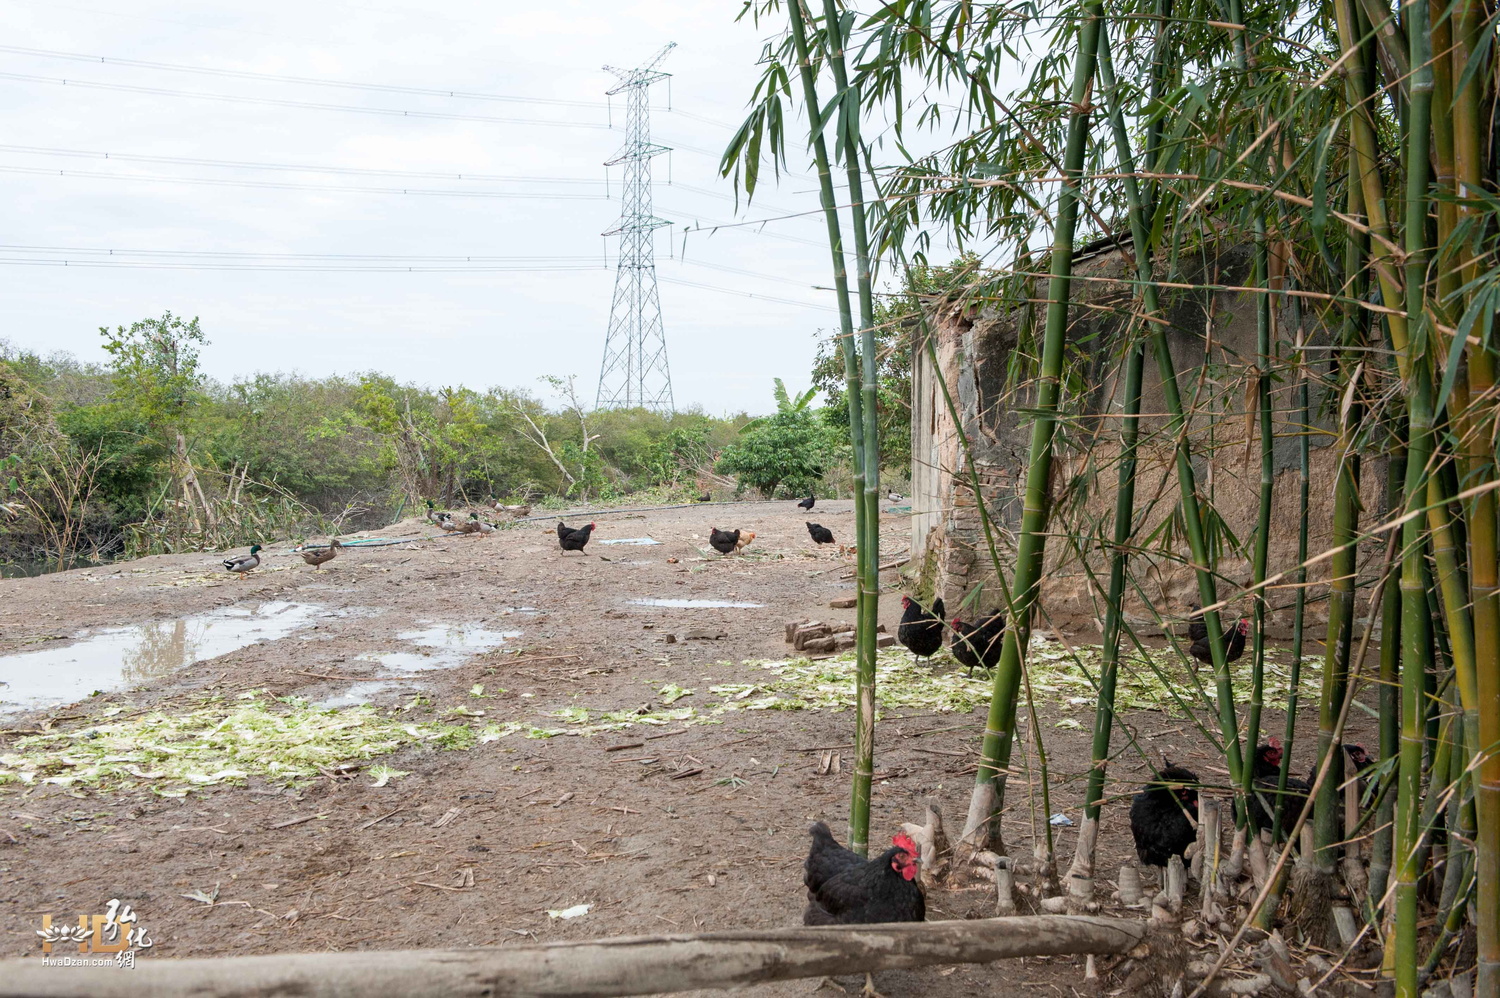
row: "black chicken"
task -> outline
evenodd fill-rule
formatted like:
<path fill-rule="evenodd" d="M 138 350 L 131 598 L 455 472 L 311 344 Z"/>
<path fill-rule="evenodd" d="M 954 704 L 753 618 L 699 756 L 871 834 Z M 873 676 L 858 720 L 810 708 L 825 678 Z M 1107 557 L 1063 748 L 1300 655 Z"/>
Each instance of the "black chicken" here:
<path fill-rule="evenodd" d="M 903 614 L 897 630 L 897 640 L 917 657 L 928 658 L 941 649 L 943 640 L 943 624 L 945 609 L 942 598 L 934 599 L 931 611 L 925 609 L 912 597 L 902 596 Z"/>
<path fill-rule="evenodd" d="M 724 556 L 734 552 L 740 537 L 740 531 L 737 529 L 733 531 L 721 531 L 712 526 L 709 537 L 710 546 Z"/>
<path fill-rule="evenodd" d="M 819 545 L 836 543 L 834 537 L 830 530 L 819 524 L 807 521 L 806 525 L 813 541 Z"/>
<path fill-rule="evenodd" d="M 711 501 L 712 497 L 710 493 L 706 492 L 698 496 L 696 501 L 700 503 L 706 503 Z"/>
<path fill-rule="evenodd" d="M 1197 642 L 1205 639 L 1207 635 L 1207 630 L 1200 604 L 1196 603 L 1189 603 L 1192 612 L 1187 619 L 1188 623 L 1187 636 L 1190 642 Z"/>
<path fill-rule="evenodd" d="M 816 822 L 810 828 L 812 842 L 804 867 L 804 882 L 808 892 L 808 906 L 804 913 L 804 925 L 884 923 L 925 920 L 925 898 L 917 882 L 920 850 L 904 833 L 894 836 L 892 847 L 873 859 L 867 860 L 837 843 L 826 823 Z"/>
<path fill-rule="evenodd" d="M 867 860 L 839 844 L 826 824 L 820 821 L 810 827 L 812 843 L 804 865 L 804 883 L 807 889 L 808 903 L 803 916 L 804 925 L 827 925 L 925 921 L 925 898 L 917 880 L 920 852 L 915 843 L 903 833 L 895 835 L 892 847 L 873 859 Z M 871 976 L 866 974 L 865 994 L 876 994 Z"/>
<path fill-rule="evenodd" d="M 1226 663 L 1232 663 L 1242 656 L 1249 628 L 1249 618 L 1242 618 L 1238 623 L 1225 632 L 1223 636 L 1226 652 Z M 1206 629 L 1202 636 L 1194 640 L 1189 649 L 1191 656 L 1198 661 L 1207 664 L 1212 664 L 1212 655 Z"/>
<path fill-rule="evenodd" d="M 559 521 L 557 531 L 560 545 L 563 552 L 576 551 L 583 552 L 596 525 L 592 523 L 580 528 L 568 528 L 563 522 Z"/>
<path fill-rule="evenodd" d="M 1288 774 L 1284 803 L 1281 807 L 1282 819 L 1279 827 L 1274 827 L 1270 812 L 1277 810 L 1277 788 L 1283 751 L 1279 738 L 1272 737 L 1257 747 L 1252 762 L 1253 793 L 1249 802 L 1250 816 L 1256 829 L 1271 829 L 1275 838 L 1280 838 L 1283 830 L 1290 830 L 1305 806 L 1311 789 L 1311 783 Z"/>
<path fill-rule="evenodd" d="M 1344 743 L 1342 747 L 1345 754 L 1345 763 L 1343 773 L 1345 782 L 1356 777 L 1364 770 L 1374 764 L 1374 760 L 1370 758 L 1364 746 L 1358 743 Z M 1316 763 L 1309 768 L 1307 780 L 1310 785 L 1315 780 L 1318 767 Z"/>
<path fill-rule="evenodd" d="M 970 677 L 977 666 L 988 672 L 992 670 L 1000 659 L 1006 622 L 1001 612 L 997 611 L 977 625 L 969 624 L 956 617 L 952 620 L 954 639 L 951 646 L 954 657 L 961 664 L 967 667 Z"/>
<path fill-rule="evenodd" d="M 815 502 L 815 498 L 811 493 L 808 497 L 800 501 L 797 506 L 802 509 L 809 512 L 814 508 Z"/>
<path fill-rule="evenodd" d="M 1130 812 L 1130 824 L 1140 861 L 1145 865 L 1165 867 L 1172 856 L 1183 856 L 1196 839 L 1195 823 L 1198 813 L 1197 775 L 1191 771 L 1175 765 L 1168 765 L 1159 772 L 1158 778 L 1133 797 Z"/>

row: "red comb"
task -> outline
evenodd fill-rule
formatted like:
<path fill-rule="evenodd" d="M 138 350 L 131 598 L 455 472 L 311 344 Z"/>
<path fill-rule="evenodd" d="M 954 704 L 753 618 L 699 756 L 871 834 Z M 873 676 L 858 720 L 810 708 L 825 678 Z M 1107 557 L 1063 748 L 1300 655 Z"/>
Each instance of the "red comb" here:
<path fill-rule="evenodd" d="M 1272 736 L 1268 739 L 1268 745 L 1274 749 L 1280 749 L 1282 746 L 1279 738 Z"/>
<path fill-rule="evenodd" d="M 899 833 L 892 838 L 893 845 L 914 856 L 920 856 L 920 850 L 912 839 L 903 833 Z"/>

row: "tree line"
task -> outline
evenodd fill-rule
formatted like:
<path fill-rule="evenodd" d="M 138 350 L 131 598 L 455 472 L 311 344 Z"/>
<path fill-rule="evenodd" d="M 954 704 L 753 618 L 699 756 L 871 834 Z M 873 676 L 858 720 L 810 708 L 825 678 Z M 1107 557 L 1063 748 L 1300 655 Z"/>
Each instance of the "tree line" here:
<path fill-rule="evenodd" d="M 794 401 L 776 381 L 777 411 L 757 420 L 744 413 L 717 418 L 694 408 L 665 415 L 641 409 L 590 411 L 574 377 L 544 377 L 534 389 L 418 386 L 375 371 L 318 378 L 292 373 L 259 373 L 222 383 L 202 373 L 199 354 L 207 339 L 199 321 L 170 313 L 100 331 L 108 363 L 88 363 L 66 353 L 43 354 L 0 340 L 0 568 L 12 574 L 155 553 L 225 548 L 264 540 L 381 526 L 429 498 L 443 504 L 489 501 L 547 504 L 691 501 L 708 492 L 719 498 L 848 492 L 847 457 L 812 391 Z"/>

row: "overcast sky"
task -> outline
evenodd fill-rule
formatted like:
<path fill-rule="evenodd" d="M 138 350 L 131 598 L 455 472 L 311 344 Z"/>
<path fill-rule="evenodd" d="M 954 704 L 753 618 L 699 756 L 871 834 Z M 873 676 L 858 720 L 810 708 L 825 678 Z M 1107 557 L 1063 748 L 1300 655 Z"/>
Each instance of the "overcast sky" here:
<path fill-rule="evenodd" d="M 357 3 L 264 1 L 259 4 L 0 0 L 7 18 L 0 97 L 9 109 L 0 157 L 6 224 L 0 247 L 7 318 L 0 335 L 17 347 L 103 360 L 97 329 L 171 311 L 200 318 L 211 343 L 203 355 L 208 374 L 226 380 L 265 370 L 320 375 L 376 370 L 424 384 L 541 388 L 539 375 L 576 375 L 585 398 L 593 400 L 614 279 L 615 241 L 600 237 L 619 214 L 619 200 L 605 200 L 604 166 L 623 141 L 624 114 L 617 97 L 610 127 L 603 92 L 616 82 L 601 66 L 635 67 L 672 41 L 679 45 L 662 65 L 674 78 L 653 88 L 653 139 L 676 150 L 655 162 L 656 213 L 675 224 L 657 233 L 658 270 L 676 401 L 717 414 L 770 409 L 772 377 L 805 387 L 817 340 L 832 324 L 829 264 L 816 215 L 683 238 L 684 226 L 816 209 L 814 184 L 805 174 L 768 187 L 740 214 L 715 168 L 755 82 L 764 33 L 735 21 L 739 0 L 552 0 L 539 4 L 373 0 Z M 528 101 L 462 99 L 261 80 L 235 72 L 515 96 Z M 567 271 L 435 272 L 432 268 L 569 267 Z M 429 268 L 426 272 L 333 270 L 374 266 Z M 133 65 L 131 61 L 210 69 L 207 73 Z M 515 180 L 455 179 L 460 172 Z M 620 193 L 616 168 L 608 192 Z"/>

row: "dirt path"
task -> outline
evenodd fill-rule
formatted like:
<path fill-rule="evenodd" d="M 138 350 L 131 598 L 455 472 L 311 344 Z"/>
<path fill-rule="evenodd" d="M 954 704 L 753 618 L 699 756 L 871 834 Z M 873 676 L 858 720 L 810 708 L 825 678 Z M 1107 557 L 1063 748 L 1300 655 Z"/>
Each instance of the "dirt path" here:
<path fill-rule="evenodd" d="M 458 752 L 409 747 L 382 761 L 409 774 L 377 787 L 367 773 L 317 778 L 293 791 L 258 778 L 164 799 L 146 788 L 105 793 L 75 786 L 0 784 L 0 946 L 6 956 L 36 955 L 42 914 L 72 920 L 117 898 L 133 904 L 155 945 L 143 959 L 327 949 L 484 946 L 611 935 L 798 924 L 802 907 L 801 866 L 809 821 L 825 818 L 842 834 L 847 808 L 847 774 L 818 775 L 819 748 L 846 746 L 853 727 L 849 711 L 765 710 L 726 714 L 715 723 L 637 727 L 592 737 L 498 738 Z M 173 622 L 195 614 L 251 613 L 292 603 L 306 617 L 291 633 L 172 671 L 169 654 L 135 666 L 133 687 L 10 719 L 0 752 L 50 717 L 64 730 L 154 710 L 184 710 L 254 690 L 320 701 L 393 675 L 372 700 L 415 723 L 483 709 L 473 725 L 508 719 L 544 723 L 566 708 L 606 711 L 661 708 L 666 685 L 697 691 L 679 703 L 705 707 L 708 685 L 763 680 L 761 661 L 788 657 L 782 626 L 789 618 L 853 619 L 828 603 L 853 593 L 850 564 L 828 549 L 812 551 L 801 512 L 790 503 L 602 515 L 588 557 L 559 553 L 550 520 L 481 537 L 441 537 L 408 545 L 350 550 L 317 573 L 275 544 L 261 569 L 242 583 L 217 571 L 213 555 L 169 556 L 33 579 L 0 581 L 0 655 L 29 652 L 90 629 L 154 622 L 168 647 L 192 642 Z M 872 837 L 878 841 L 937 799 L 953 822 L 965 812 L 981 715 L 892 710 L 881 725 Z M 1082 986 L 1082 962 L 1063 959 L 880 975 L 885 995 L 994 993 L 1029 983 Z M 1043 706 L 1058 810 L 1077 819 L 1088 752 L 1087 715 Z M 1180 719 L 1149 712 L 1130 719 L 1172 758 L 1214 769 L 1203 746 Z M 982 917 L 993 904 L 985 891 L 944 891 L 929 899 L 929 918 Z M 1122 804 L 1107 811 L 1101 870 L 1112 871 L 1131 850 Z M 709 524 L 755 530 L 747 557 L 721 559 L 706 547 Z M 1030 842 L 1031 818 L 1023 781 L 1014 780 L 1006 830 L 1011 842 Z M 851 504 L 829 501 L 812 516 L 842 539 L 853 534 Z M 907 549 L 907 520 L 890 515 L 883 526 L 887 562 Z M 693 609 L 636 604 L 632 599 L 715 600 L 760 606 Z M 436 531 L 411 519 L 372 536 L 414 539 Z M 1129 782 L 1145 771 L 1138 759 L 1122 759 L 1111 775 Z M 895 594 L 882 601 L 882 619 L 892 633 L 901 608 Z M 758 994 L 808 994 L 811 981 L 757 989 Z M 555 919 L 547 911 L 591 905 L 583 917 Z M 1063 865 L 1074 851 L 1069 828 L 1059 831 Z M 1051 728 L 1054 718 L 1077 716 L 1083 729 Z M 645 546 L 601 542 L 644 536 L 662 543 Z M 218 890 L 213 906 L 182 895 Z"/>

